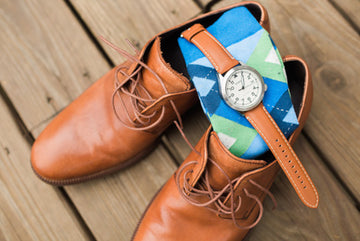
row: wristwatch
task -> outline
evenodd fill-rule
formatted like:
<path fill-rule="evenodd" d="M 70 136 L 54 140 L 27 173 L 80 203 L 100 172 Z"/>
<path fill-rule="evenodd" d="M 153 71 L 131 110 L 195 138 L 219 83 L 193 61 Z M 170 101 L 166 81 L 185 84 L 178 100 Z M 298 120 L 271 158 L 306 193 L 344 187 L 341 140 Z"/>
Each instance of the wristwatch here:
<path fill-rule="evenodd" d="M 283 170 L 300 198 L 305 205 L 315 209 L 318 205 L 318 193 L 311 179 L 286 138 L 278 126 L 262 103 L 265 92 L 267 88 L 260 73 L 255 69 L 235 59 L 223 45 L 200 24 L 195 24 L 183 32 L 181 36 L 196 46 L 208 59 L 214 67 L 217 72 L 221 96 L 229 106 L 243 114 L 263 139 Z"/>

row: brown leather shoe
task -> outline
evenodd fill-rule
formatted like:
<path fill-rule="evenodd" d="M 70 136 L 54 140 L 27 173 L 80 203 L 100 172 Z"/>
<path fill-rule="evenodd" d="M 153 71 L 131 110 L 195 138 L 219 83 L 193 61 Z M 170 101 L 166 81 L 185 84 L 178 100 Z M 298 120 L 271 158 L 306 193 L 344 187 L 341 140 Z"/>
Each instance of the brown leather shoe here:
<path fill-rule="evenodd" d="M 259 3 L 247 1 L 203 15 L 159 34 L 149 41 L 140 52 L 134 57 L 110 44 L 121 54 L 128 58 L 126 62 L 114 68 L 95 83 L 55 118 L 41 134 L 35 142 L 32 150 L 31 159 L 32 166 L 35 172 L 43 181 L 56 185 L 63 185 L 76 183 L 111 173 L 139 160 L 151 151 L 157 139 L 161 134 L 176 118 L 181 122 L 180 115 L 190 108 L 197 100 L 196 91 L 192 87 L 188 79 L 183 74 L 185 65 L 176 40 L 180 33 L 193 24 L 197 22 L 208 25 L 214 21 L 226 10 L 242 5 L 247 7 L 265 29 L 269 30 L 269 22 L 266 10 Z"/>
<path fill-rule="evenodd" d="M 263 212 L 262 202 L 267 194 L 274 198 L 268 190 L 272 184 L 276 175 L 281 168 L 270 153 L 264 156 L 264 160 L 245 160 L 232 155 L 223 145 L 216 134 L 210 127 L 194 149 L 175 173 L 162 188 L 148 207 L 133 237 L 134 241 L 156 241 L 160 240 L 175 241 L 190 241 L 194 240 L 203 241 L 241 241 L 249 230 L 259 222 Z M 290 138 L 292 144 L 300 132 L 309 114 L 312 100 L 312 84 L 307 65 L 303 60 L 295 56 L 286 56 L 284 60 L 292 99 L 300 125 Z"/>

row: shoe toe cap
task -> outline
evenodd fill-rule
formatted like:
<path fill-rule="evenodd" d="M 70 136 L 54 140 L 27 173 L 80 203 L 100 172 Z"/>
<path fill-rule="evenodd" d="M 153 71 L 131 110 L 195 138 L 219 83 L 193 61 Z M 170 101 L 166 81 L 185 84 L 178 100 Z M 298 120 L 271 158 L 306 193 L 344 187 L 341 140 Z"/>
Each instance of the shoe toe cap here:
<path fill-rule="evenodd" d="M 41 179 L 47 182 L 54 184 L 63 180 L 71 178 L 71 173 L 69 169 L 69 163 L 68 156 L 66 152 L 68 152 L 66 142 L 62 144 L 60 143 L 62 142 L 52 138 L 44 138 L 40 136 L 35 142 L 32 148 L 31 155 L 31 164 L 34 171 Z"/>

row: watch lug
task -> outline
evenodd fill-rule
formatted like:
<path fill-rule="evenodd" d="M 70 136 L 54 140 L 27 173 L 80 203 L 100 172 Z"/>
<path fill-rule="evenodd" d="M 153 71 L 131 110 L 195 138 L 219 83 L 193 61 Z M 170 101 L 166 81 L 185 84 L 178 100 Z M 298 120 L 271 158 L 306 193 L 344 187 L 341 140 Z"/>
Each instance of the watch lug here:
<path fill-rule="evenodd" d="M 225 81 L 226 81 L 223 75 L 217 72 L 217 76 L 219 85 L 219 90 L 220 94 L 222 97 L 223 98 L 224 98 L 224 94 L 222 90 L 224 89 Z"/>
<path fill-rule="evenodd" d="M 224 81 L 225 83 L 225 79 L 223 75 L 217 72 L 217 77 L 220 85 L 222 86 L 224 83 L 225 85 Z"/>

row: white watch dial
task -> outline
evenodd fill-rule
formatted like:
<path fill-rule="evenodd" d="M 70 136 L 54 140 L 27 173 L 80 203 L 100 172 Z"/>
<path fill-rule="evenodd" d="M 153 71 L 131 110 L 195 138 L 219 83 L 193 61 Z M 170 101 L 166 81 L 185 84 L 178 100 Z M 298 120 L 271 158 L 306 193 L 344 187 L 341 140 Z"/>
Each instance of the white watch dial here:
<path fill-rule="evenodd" d="M 240 66 L 243 68 L 234 68 L 230 75 L 225 78 L 224 88 L 222 93 L 224 98 L 229 105 L 234 108 L 240 111 L 244 111 L 249 110 L 253 108 L 259 104 L 262 100 L 264 92 L 264 84 L 261 75 L 254 71 L 248 67 Z"/>

